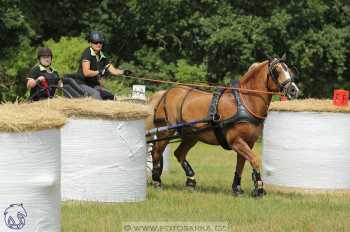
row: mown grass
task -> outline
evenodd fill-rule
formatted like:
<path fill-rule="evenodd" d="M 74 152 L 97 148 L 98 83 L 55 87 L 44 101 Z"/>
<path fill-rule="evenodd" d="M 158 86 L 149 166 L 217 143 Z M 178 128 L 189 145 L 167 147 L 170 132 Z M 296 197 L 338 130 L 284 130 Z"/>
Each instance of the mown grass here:
<path fill-rule="evenodd" d="M 184 186 L 185 180 L 184 172 L 171 155 L 171 170 L 163 175 L 163 189 L 155 189 L 148 185 L 147 194 L 147 201 L 135 203 L 102 204 L 81 202 L 67 202 L 62 204 L 62 231 L 68 232 L 87 231 L 91 232 L 122 231 L 122 223 L 140 221 L 144 222 L 165 221 L 171 222 L 182 221 L 209 222 L 227 222 L 231 231 L 350 231 L 350 195 L 319 194 L 315 195 L 304 195 L 296 193 L 284 193 L 268 192 L 267 196 L 259 200 L 251 198 L 249 194 L 252 187 L 251 176 L 251 168 L 249 164 L 246 165 L 242 181 L 246 194 L 241 198 L 236 198 L 231 195 L 231 186 L 236 156 L 218 147 L 199 144 L 190 151 L 188 159 L 196 173 L 197 183 L 197 189 L 193 192 L 188 191 Z M 256 145 L 255 151 L 260 154 L 260 144 Z"/>

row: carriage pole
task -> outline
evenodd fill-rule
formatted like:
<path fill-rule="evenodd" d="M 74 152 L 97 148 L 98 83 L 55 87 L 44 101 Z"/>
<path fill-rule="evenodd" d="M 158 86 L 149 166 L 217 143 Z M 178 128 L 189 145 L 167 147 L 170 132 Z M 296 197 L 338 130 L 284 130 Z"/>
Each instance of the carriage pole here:
<path fill-rule="evenodd" d="M 165 126 L 151 129 L 151 130 L 146 131 L 146 136 L 150 136 L 158 133 L 171 130 L 180 129 L 186 127 L 191 127 L 197 124 L 201 123 L 205 123 L 210 121 L 211 120 L 207 118 L 202 120 L 187 122 L 180 123 L 173 125 Z"/>

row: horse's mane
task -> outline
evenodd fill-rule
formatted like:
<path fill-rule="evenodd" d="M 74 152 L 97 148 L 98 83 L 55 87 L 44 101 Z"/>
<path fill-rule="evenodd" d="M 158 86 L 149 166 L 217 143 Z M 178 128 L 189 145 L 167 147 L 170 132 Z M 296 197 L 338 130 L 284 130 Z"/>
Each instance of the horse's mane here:
<path fill-rule="evenodd" d="M 263 67 L 268 63 L 267 59 L 266 61 L 260 62 L 261 63 L 257 62 L 253 63 L 248 69 L 248 71 L 242 76 L 241 81 L 242 82 L 244 82 L 248 80 L 255 75 L 255 73 Z"/>

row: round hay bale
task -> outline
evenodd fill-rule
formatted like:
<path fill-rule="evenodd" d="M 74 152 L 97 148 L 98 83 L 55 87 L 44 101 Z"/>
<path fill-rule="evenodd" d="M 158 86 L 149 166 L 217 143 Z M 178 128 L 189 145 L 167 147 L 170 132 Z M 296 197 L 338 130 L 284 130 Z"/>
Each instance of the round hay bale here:
<path fill-rule="evenodd" d="M 0 231 L 13 231 L 17 230 L 24 231 L 50 231 L 57 232 L 61 231 L 60 224 L 60 203 L 61 199 L 60 184 L 60 129 L 64 124 L 66 120 L 65 116 L 61 113 L 36 107 L 26 104 L 21 105 L 5 104 L 0 106 L 0 142 L 1 146 L 0 165 L 0 209 L 3 216 L 0 225 Z"/>
<path fill-rule="evenodd" d="M 146 196 L 146 152 L 145 129 L 145 118 L 150 114 L 147 106 L 137 104 L 123 103 L 111 101 L 100 101 L 89 99 L 76 99 L 72 100 L 62 99 L 56 99 L 45 104 L 52 108 L 59 109 L 70 117 L 69 121 L 62 131 L 62 200 L 78 200 L 108 202 L 133 202 L 145 200 Z"/>
<path fill-rule="evenodd" d="M 270 111 L 264 125 L 263 138 L 262 160 L 263 168 L 263 178 L 266 184 L 271 185 L 275 189 L 284 189 L 288 191 L 320 192 L 325 191 L 346 190 L 350 190 L 350 155 L 349 157 L 350 145 L 349 141 L 350 133 L 350 112 L 349 108 L 339 108 L 332 105 L 332 101 L 328 100 L 322 100 L 309 99 L 302 100 L 279 102 L 275 102 L 271 104 Z"/>

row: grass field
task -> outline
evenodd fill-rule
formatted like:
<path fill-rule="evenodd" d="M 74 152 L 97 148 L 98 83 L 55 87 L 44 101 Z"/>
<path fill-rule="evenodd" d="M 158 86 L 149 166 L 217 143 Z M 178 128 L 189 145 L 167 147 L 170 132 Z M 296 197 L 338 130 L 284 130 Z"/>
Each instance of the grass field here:
<path fill-rule="evenodd" d="M 219 147 L 197 144 L 189 154 L 188 159 L 196 173 L 197 183 L 197 188 L 193 193 L 184 188 L 185 174 L 175 159 L 171 156 L 171 170 L 163 175 L 163 189 L 155 189 L 148 185 L 147 201 L 136 203 L 100 204 L 93 203 L 67 202 L 62 204 L 62 231 L 67 232 L 90 231 L 88 232 L 122 231 L 122 223 L 131 222 L 177 222 L 181 221 L 200 222 L 224 222 L 229 224 L 229 231 L 350 231 L 350 196 L 326 194 L 310 195 L 278 193 L 268 192 L 267 196 L 259 200 L 251 198 L 249 194 L 252 187 L 250 165 L 246 165 L 242 183 L 246 192 L 245 197 L 236 198 L 231 195 L 231 186 L 236 158 L 231 152 L 225 151 Z M 260 144 L 256 145 L 255 151 L 260 154 Z"/>

